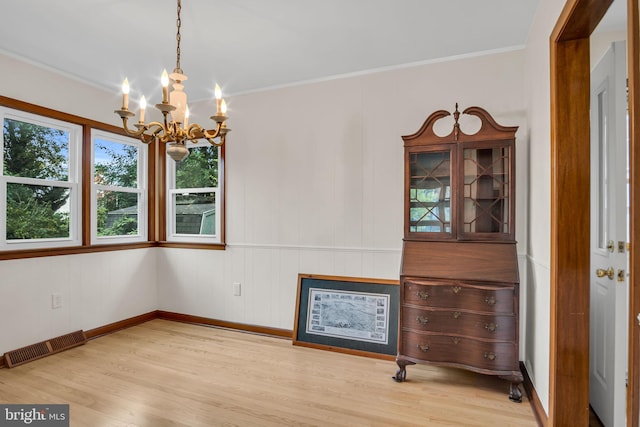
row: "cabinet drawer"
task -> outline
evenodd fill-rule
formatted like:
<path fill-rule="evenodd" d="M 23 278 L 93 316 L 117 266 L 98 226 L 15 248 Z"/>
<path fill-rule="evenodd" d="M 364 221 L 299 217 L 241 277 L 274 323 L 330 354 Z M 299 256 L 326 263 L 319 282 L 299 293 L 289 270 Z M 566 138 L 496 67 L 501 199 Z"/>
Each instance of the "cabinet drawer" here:
<path fill-rule="evenodd" d="M 517 345 L 513 342 L 489 342 L 466 338 L 435 334 L 423 334 L 415 332 L 403 331 L 402 336 L 401 354 L 413 358 L 425 361 L 437 362 L 454 363 L 490 370 L 518 370 L 518 362 Z"/>
<path fill-rule="evenodd" d="M 409 306 L 402 306 L 403 328 L 412 329 L 421 331 L 438 332 L 446 334 L 466 335 L 480 338 L 507 341 L 512 341 L 516 339 L 515 328 L 515 315 L 486 315 L 462 311 L 434 310 L 425 309 Z"/>
<path fill-rule="evenodd" d="M 480 311 L 494 313 L 514 314 L 514 304 L 515 286 L 478 285 L 443 283 L 420 282 L 405 279 L 403 283 L 403 303 L 408 303 L 431 307 L 437 307 L 453 309 L 463 309 L 471 311 Z"/>

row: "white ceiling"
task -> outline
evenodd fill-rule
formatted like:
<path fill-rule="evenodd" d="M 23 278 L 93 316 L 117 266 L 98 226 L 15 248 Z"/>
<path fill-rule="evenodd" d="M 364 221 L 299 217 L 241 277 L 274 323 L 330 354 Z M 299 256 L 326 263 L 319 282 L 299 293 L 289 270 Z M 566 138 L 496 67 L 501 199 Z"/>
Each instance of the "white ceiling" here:
<path fill-rule="evenodd" d="M 181 66 L 190 79 L 184 84 L 191 101 L 212 97 L 214 82 L 219 82 L 226 95 L 330 78 L 336 76 L 396 67 L 482 51 L 509 49 L 524 46 L 539 0 L 182 0 Z M 164 67 L 171 73 L 176 61 L 176 0 L 3 0 L 0 30 L 0 52 L 36 63 L 114 92 L 118 92 L 125 75 L 130 80 L 133 100 L 143 93 L 155 103 L 160 94 L 159 77 Z"/>

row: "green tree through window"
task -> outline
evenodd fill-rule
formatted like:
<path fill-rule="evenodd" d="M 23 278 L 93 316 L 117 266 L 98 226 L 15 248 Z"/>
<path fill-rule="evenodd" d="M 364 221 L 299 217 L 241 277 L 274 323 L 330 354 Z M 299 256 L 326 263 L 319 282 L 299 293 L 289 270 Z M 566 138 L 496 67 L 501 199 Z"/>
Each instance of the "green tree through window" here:
<path fill-rule="evenodd" d="M 94 138 L 94 183 L 98 185 L 97 190 L 97 237 L 115 236 L 138 235 L 139 231 L 138 222 L 139 206 L 138 176 L 139 172 L 138 147 L 136 146 L 99 138 Z M 134 189 L 131 191 L 124 191 L 127 189 Z"/>
<path fill-rule="evenodd" d="M 190 148 L 190 155 L 176 166 L 176 188 L 195 188 L 218 187 L 218 148 L 213 146 L 203 146 L 199 147 Z"/>
<path fill-rule="evenodd" d="M 32 178 L 44 181 L 68 181 L 69 149 L 69 134 L 61 130 L 6 118 L 3 123 L 3 175 L 13 177 Z M 35 239 L 69 237 L 69 214 L 65 207 L 70 195 L 69 188 L 52 185 L 32 185 L 24 183 L 9 182 L 7 186 L 6 239 Z"/>

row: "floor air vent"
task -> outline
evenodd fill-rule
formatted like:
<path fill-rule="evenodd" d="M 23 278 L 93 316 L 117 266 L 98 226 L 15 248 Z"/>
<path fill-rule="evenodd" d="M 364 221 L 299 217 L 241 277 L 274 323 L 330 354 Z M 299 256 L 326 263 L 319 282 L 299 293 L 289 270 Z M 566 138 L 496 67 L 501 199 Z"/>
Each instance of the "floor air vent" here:
<path fill-rule="evenodd" d="M 5 364 L 10 368 L 59 352 L 84 344 L 87 340 L 84 331 L 80 330 L 42 342 L 38 343 L 5 353 L 4 356 Z"/>

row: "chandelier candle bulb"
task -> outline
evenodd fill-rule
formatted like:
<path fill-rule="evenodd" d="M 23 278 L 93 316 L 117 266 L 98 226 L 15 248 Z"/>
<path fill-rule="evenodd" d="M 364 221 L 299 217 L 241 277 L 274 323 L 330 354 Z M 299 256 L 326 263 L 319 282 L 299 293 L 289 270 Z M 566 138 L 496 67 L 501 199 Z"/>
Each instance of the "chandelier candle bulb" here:
<path fill-rule="evenodd" d="M 216 101 L 217 111 L 216 110 L 216 115 L 221 115 L 221 106 L 222 98 L 221 89 L 217 83 L 216 82 L 214 93 Z"/>
<path fill-rule="evenodd" d="M 184 129 L 187 129 L 188 125 L 189 115 L 189 108 L 187 104 L 185 111 L 184 120 Z"/>
<path fill-rule="evenodd" d="M 122 107 L 123 111 L 128 109 L 128 95 L 130 90 L 129 83 L 127 78 L 125 78 L 122 84 L 123 102 Z"/>
<path fill-rule="evenodd" d="M 139 123 L 144 124 L 145 113 L 146 105 L 146 99 L 143 95 L 140 100 L 140 114 Z"/>
<path fill-rule="evenodd" d="M 220 103 L 220 115 L 222 116 L 226 116 L 227 108 L 226 102 L 223 98 Z"/>
<path fill-rule="evenodd" d="M 168 104 L 169 97 L 168 86 L 169 82 L 169 78 L 166 69 L 164 69 L 161 77 L 162 91 L 162 103 L 166 104 L 167 102 Z"/>

